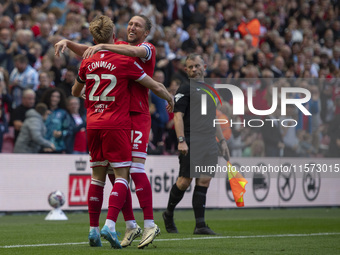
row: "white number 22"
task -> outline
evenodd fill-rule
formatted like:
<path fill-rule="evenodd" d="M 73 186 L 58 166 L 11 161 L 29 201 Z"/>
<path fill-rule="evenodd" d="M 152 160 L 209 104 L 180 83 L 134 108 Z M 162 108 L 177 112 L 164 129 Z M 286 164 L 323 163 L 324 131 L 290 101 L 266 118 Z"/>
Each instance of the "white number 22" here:
<path fill-rule="evenodd" d="M 94 74 L 87 74 L 86 77 L 88 79 L 93 79 L 96 81 L 95 82 L 91 91 L 89 95 L 89 100 L 92 101 L 115 101 L 115 97 L 113 96 L 107 96 L 110 92 L 111 91 L 113 90 L 117 83 L 117 79 L 114 75 L 110 74 L 101 74 L 101 77 L 98 76 L 100 75 Z M 94 96 L 95 93 L 99 86 L 101 79 L 106 79 L 111 80 L 110 84 L 104 89 L 103 93 L 99 96 Z"/>

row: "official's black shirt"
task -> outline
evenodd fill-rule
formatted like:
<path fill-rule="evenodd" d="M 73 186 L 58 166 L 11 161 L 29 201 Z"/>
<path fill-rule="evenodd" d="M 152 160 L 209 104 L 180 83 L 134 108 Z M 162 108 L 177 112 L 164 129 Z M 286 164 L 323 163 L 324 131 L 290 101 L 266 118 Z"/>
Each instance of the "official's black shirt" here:
<path fill-rule="evenodd" d="M 186 140 L 199 138 L 203 140 L 208 139 L 208 141 L 215 141 L 215 137 L 216 129 L 213 125 L 213 121 L 216 115 L 216 108 L 214 100 L 210 95 L 214 95 L 214 93 L 203 83 L 192 81 L 191 80 L 190 84 L 183 84 L 177 91 L 175 97 L 175 103 L 174 112 L 180 112 L 184 113 L 183 121 L 184 123 L 184 133 Z M 202 105 L 202 95 L 206 95 L 207 103 L 207 115 L 202 115 L 201 111 Z"/>

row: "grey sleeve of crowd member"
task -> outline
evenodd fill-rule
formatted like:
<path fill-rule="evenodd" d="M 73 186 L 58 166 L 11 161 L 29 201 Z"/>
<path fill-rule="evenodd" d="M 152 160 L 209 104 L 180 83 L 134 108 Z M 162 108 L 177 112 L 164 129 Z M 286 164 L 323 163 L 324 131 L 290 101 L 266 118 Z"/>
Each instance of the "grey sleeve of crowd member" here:
<path fill-rule="evenodd" d="M 42 132 L 44 123 L 41 121 L 43 120 L 35 119 L 33 120 L 32 120 L 29 126 L 30 134 L 33 141 L 43 147 L 51 148 L 51 143 L 50 141 L 45 139 L 44 137 L 43 130 Z"/>

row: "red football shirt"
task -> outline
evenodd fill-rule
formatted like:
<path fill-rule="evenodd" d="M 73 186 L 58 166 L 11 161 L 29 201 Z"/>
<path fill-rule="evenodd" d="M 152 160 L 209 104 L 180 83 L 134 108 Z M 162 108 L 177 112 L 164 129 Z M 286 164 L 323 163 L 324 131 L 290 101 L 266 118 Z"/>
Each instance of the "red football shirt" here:
<path fill-rule="evenodd" d="M 131 129 L 131 123 L 129 111 L 130 101 L 130 95 L 128 87 L 129 80 L 135 80 L 137 81 L 143 79 L 146 75 L 144 71 L 134 58 L 124 56 L 107 51 L 99 51 L 90 58 L 82 61 L 79 71 L 79 78 L 86 83 L 86 90 L 85 88 L 86 99 L 85 103 L 87 110 L 87 129 Z"/>
<path fill-rule="evenodd" d="M 130 112 L 136 112 L 149 114 L 148 88 L 144 87 L 136 82 L 132 81 L 129 84 L 131 93 Z M 150 43 L 144 42 L 135 46 L 138 47 L 143 47 L 147 50 L 147 54 L 145 58 L 141 58 L 137 57 L 134 58 L 143 69 L 144 69 L 145 73 L 151 77 L 153 76 L 155 66 L 156 58 L 156 53 L 155 46 Z M 123 41 L 119 41 L 114 44 L 129 44 Z"/>

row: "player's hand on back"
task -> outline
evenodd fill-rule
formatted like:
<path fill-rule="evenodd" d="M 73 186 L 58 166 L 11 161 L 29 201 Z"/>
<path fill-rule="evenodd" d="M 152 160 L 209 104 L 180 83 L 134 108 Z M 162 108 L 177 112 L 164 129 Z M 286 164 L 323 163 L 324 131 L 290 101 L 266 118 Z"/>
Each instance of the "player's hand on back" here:
<path fill-rule="evenodd" d="M 84 59 L 92 57 L 93 55 L 94 54 L 99 51 L 102 50 L 102 44 L 99 44 L 94 46 L 88 47 L 88 49 L 84 52 L 83 57 Z"/>

